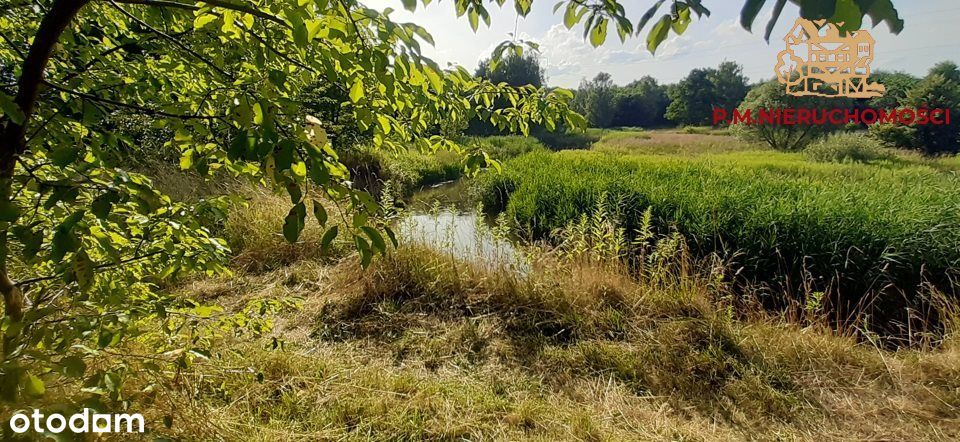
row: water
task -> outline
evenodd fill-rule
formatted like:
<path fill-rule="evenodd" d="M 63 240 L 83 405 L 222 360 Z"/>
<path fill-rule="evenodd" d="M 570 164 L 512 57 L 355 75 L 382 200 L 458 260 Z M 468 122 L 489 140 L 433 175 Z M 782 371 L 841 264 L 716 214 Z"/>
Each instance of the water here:
<path fill-rule="evenodd" d="M 525 274 L 529 272 L 530 266 L 528 259 L 521 249 L 512 242 L 504 230 L 496 227 L 493 221 L 486 217 L 476 209 L 469 209 L 470 198 L 462 182 L 443 183 L 443 184 L 424 191 L 415 196 L 397 226 L 397 232 L 402 240 L 428 246 L 458 259 L 496 268 L 502 268 Z"/>

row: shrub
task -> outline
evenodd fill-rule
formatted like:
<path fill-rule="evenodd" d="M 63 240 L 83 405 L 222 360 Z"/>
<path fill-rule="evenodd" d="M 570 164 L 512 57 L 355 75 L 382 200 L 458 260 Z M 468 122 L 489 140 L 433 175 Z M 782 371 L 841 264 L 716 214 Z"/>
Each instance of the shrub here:
<path fill-rule="evenodd" d="M 916 147 L 916 129 L 912 127 L 888 123 L 877 123 L 869 127 L 869 135 L 887 147 L 896 148 L 912 148 Z"/>
<path fill-rule="evenodd" d="M 543 143 L 536 138 L 532 137 L 527 137 L 512 135 L 507 136 L 493 136 L 474 139 L 478 145 L 495 159 L 500 160 L 511 158 L 533 151 L 546 149 Z M 475 143 L 467 142 L 468 145 Z"/>
<path fill-rule="evenodd" d="M 828 125 L 775 125 L 757 124 L 747 125 L 742 124 L 733 126 L 733 133 L 746 141 L 762 142 L 777 150 L 788 151 L 798 151 L 803 149 L 809 144 L 825 134 L 835 131 L 839 127 Z M 748 110 L 755 113 L 762 109 L 779 109 L 794 108 L 823 109 L 824 101 L 814 97 L 796 97 L 787 94 L 784 86 L 775 80 L 759 85 L 751 90 L 738 108 L 742 111 Z M 840 108 L 849 107 L 850 100 L 837 98 L 829 102 L 831 108 Z"/>
<path fill-rule="evenodd" d="M 916 108 L 941 109 L 950 109 L 952 113 L 956 115 L 960 114 L 960 83 L 940 74 L 932 74 L 908 92 L 907 97 L 903 100 L 902 104 L 908 107 Z M 916 145 L 924 150 L 928 154 L 951 153 L 960 152 L 960 125 L 956 124 L 946 125 L 931 125 L 916 125 L 914 129 L 916 134 Z"/>
<path fill-rule="evenodd" d="M 894 159 L 894 155 L 888 151 L 876 139 L 857 133 L 837 133 L 807 147 L 805 153 L 808 159 L 818 162 L 834 162 L 838 163 L 849 162 L 867 163 L 875 161 Z"/>
<path fill-rule="evenodd" d="M 531 134 L 540 141 L 544 145 L 552 150 L 579 149 L 585 149 L 589 148 L 600 139 L 600 136 L 591 131 L 585 132 L 562 132 L 560 131 L 552 132 L 544 130 L 536 130 Z"/>

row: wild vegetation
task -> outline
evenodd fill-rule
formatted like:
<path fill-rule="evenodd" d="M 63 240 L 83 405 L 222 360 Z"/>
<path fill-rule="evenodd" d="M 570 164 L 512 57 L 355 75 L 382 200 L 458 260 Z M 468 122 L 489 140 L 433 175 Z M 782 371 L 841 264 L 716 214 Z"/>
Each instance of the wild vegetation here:
<path fill-rule="evenodd" d="M 641 439 L 752 440 L 759 434 L 800 439 L 830 438 L 951 439 L 959 436 L 960 378 L 956 311 L 945 328 L 948 339 L 891 351 L 836 330 L 825 305 L 811 302 L 776 312 L 743 301 L 729 282 L 718 276 L 727 272 L 724 261 L 695 258 L 684 238 L 675 232 L 657 233 L 650 219 L 640 225 L 629 250 L 612 248 L 623 231 L 615 206 L 598 204 L 556 235 L 557 245 L 526 248 L 531 270 L 521 274 L 495 264 L 464 261 L 442 251 L 453 245 L 406 242 L 364 271 L 349 244 L 338 239 L 333 249 L 318 254 L 323 229 L 308 227 L 294 246 L 276 234 L 288 200 L 283 196 L 251 190 L 238 182 L 228 193 L 244 195 L 248 204 L 232 206 L 222 228 L 233 252 L 232 275 L 192 278 L 166 290 L 219 307 L 195 322 L 196 328 L 227 331 L 210 334 L 212 354 L 179 368 L 173 377 L 154 377 L 132 370 L 124 375 L 126 401 L 146 416 L 151 437 L 241 440 L 342 438 L 368 440 L 424 439 L 603 440 Z M 198 177 L 166 169 L 165 192 L 196 196 Z M 61 398 L 73 391 L 68 384 L 50 388 L 49 396 Z M 246 320 L 248 332 L 237 334 L 225 324 Z M 145 350 L 127 343 L 124 352 Z"/>
<path fill-rule="evenodd" d="M 503 174 L 489 176 L 483 185 L 486 205 L 491 211 L 503 210 L 533 237 L 544 237 L 574 221 L 600 201 L 616 209 L 626 233 L 623 241 L 629 242 L 648 208 L 652 211 L 654 224 L 661 232 L 676 228 L 700 255 L 718 253 L 750 281 L 772 284 L 777 294 L 767 301 L 777 305 L 816 292 L 826 292 L 831 303 L 846 310 L 856 307 L 891 329 L 912 327 L 910 323 L 894 324 L 888 320 L 908 317 L 903 308 L 919 308 L 926 300 L 915 292 L 929 284 L 951 292 L 960 264 L 960 221 L 956 209 L 960 203 L 960 188 L 953 160 L 913 162 L 896 158 L 860 135 L 835 136 L 814 147 L 807 155 L 836 163 L 811 163 L 803 155 L 761 150 L 742 144 L 740 152 L 716 153 L 709 146 L 697 152 L 688 145 L 682 152 L 665 145 L 664 156 L 643 147 L 650 137 L 640 137 L 635 153 L 615 136 L 602 141 L 590 152 L 529 153 L 507 163 Z M 846 160 L 868 160 L 874 164 L 857 164 Z M 719 137 L 728 145 L 737 143 L 728 137 Z"/>
<path fill-rule="evenodd" d="M 850 176 L 846 189 L 871 202 L 852 220 L 870 223 L 877 210 L 884 222 L 875 231 L 819 220 L 824 232 L 809 232 L 777 206 L 768 220 L 794 228 L 787 243 L 805 254 L 812 235 L 846 234 L 905 250 L 903 259 L 878 258 L 890 266 L 879 270 L 858 256 L 850 262 L 882 277 L 923 276 L 929 267 L 952 277 L 954 220 L 934 204 L 955 205 L 957 160 L 908 157 L 848 165 L 849 154 L 823 156 L 840 162 L 799 166 L 800 156 L 780 154 L 782 164 L 766 164 L 723 131 L 695 127 L 676 133 L 586 131 L 584 117 L 570 110 L 575 93 L 542 87 L 542 71 L 526 69 L 527 80 L 496 79 L 500 69 L 529 67 L 536 44 L 515 38 L 498 46 L 476 76 L 459 67 L 443 69 L 420 52 L 435 39 L 424 29 L 352 0 L 292 2 L 197 0 L 43 0 L 0 4 L 0 288 L 5 306 L 0 328 L 0 422 L 16 412 L 143 412 L 149 439 L 239 440 L 340 439 L 683 439 L 830 438 L 953 439 L 959 435 L 958 307 L 945 292 L 921 317 L 936 324 L 894 350 L 865 322 L 836 321 L 827 291 L 744 290 L 736 278 L 741 261 L 707 252 L 702 219 L 722 219 L 730 231 L 729 213 L 679 191 L 680 202 L 717 213 L 664 212 L 653 204 L 636 205 L 636 214 L 616 206 L 623 193 L 645 188 L 611 185 L 589 201 L 557 191 L 553 205 L 579 208 L 577 216 L 551 216 L 550 242 L 511 243 L 520 267 L 457 258 L 443 238 L 419 242 L 402 235 L 403 197 L 425 186 L 502 167 L 497 157 L 522 166 L 571 159 L 614 177 L 645 161 L 681 175 L 699 173 L 721 185 L 748 185 L 743 175 L 706 170 L 706 163 L 634 155 L 641 150 L 692 155 L 715 151 L 694 139 L 731 151 L 708 161 L 768 175 L 744 190 L 763 196 L 775 175 L 801 198 L 800 182 L 821 180 L 822 202 L 841 208 L 836 176 Z M 622 39 L 646 31 L 649 51 L 709 12 L 700 1 L 657 2 L 635 23 L 618 1 L 557 4 L 567 28 L 582 24 L 585 38 L 598 47 L 614 29 Z M 804 18 L 859 24 L 866 15 L 898 32 L 904 25 L 889 1 L 794 0 Z M 489 233 L 506 243 L 523 183 L 509 170 L 488 180 L 518 183 L 485 188 L 507 208 Z M 619 106 L 659 109 L 671 95 L 654 82 L 641 81 L 613 98 Z M 706 76 L 717 96 L 737 97 L 743 81 L 725 82 L 719 73 L 742 77 L 734 64 Z M 476 31 L 492 2 L 456 0 L 456 10 Z M 934 97 L 953 87 L 952 70 L 943 71 L 908 98 Z M 886 207 L 861 181 L 924 200 Z M 465 137 L 479 120 L 490 130 L 537 137 Z M 757 238 L 732 235 L 741 254 L 767 250 Z M 764 2 L 745 1 L 741 25 L 750 28 Z M 936 141 L 937 152 L 949 144 L 949 132 L 903 132 Z M 917 238 L 930 241 L 925 251 L 902 235 L 910 227 L 927 228 Z M 600 138 L 596 152 L 552 153 L 545 149 L 585 148 Z M 73 436 L 16 434 L 5 424 L 3 439 Z M 940 192 L 906 189 L 906 176 Z M 513 1 L 518 16 L 529 14 L 531 0 Z M 746 224 L 763 235 L 772 233 L 758 217 Z M 768 26 L 778 23 L 785 2 L 778 2 Z M 764 264 L 765 257 L 743 254 L 743 261 Z M 658 124 L 659 113 L 635 125 Z M 430 2 L 403 1 L 408 10 Z M 823 215 L 810 205 L 803 216 Z M 837 259 L 817 245 L 812 252 Z"/>

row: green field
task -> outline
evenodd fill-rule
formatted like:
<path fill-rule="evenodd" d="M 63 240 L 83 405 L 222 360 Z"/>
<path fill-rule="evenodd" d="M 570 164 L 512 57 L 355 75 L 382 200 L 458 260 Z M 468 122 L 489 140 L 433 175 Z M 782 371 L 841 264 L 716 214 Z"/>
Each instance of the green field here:
<path fill-rule="evenodd" d="M 602 140 L 592 151 L 536 152 L 509 161 L 503 174 L 490 177 L 484 184 L 485 203 L 490 210 L 504 210 L 534 237 L 542 237 L 591 211 L 601 197 L 616 210 L 629 235 L 640 224 L 642 212 L 650 206 L 659 230 L 677 229 L 701 253 L 719 252 L 744 268 L 750 278 L 793 290 L 806 283 L 818 290 L 836 290 L 846 299 L 858 300 L 865 293 L 902 291 L 911 292 L 925 279 L 949 287 L 947 279 L 960 271 L 960 182 L 955 159 L 919 160 L 908 157 L 876 164 L 812 163 L 801 154 L 775 152 L 741 144 L 732 137 L 712 136 L 689 142 L 680 150 L 674 141 L 680 134 L 657 134 L 653 137 L 673 141 L 660 143 L 665 154 L 656 154 L 657 144 L 647 133 L 633 139 L 623 134 Z"/>

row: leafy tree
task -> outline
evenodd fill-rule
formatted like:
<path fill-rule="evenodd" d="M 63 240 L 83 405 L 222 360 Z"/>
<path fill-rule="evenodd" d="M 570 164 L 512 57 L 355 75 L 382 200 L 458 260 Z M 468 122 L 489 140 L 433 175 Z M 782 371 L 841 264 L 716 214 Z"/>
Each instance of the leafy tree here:
<path fill-rule="evenodd" d="M 713 84 L 711 80 L 713 74 L 710 69 L 694 69 L 682 80 L 677 84 L 671 87 L 668 92 L 671 101 L 667 108 L 666 118 L 678 124 L 687 125 L 707 125 L 711 123 L 716 97 Z"/>
<path fill-rule="evenodd" d="M 934 68 L 929 76 L 908 92 L 902 103 L 905 106 L 912 108 L 943 109 L 951 109 L 951 115 L 960 115 L 960 84 L 943 75 L 942 64 Z M 913 144 L 929 154 L 934 154 L 948 152 L 960 152 L 960 126 L 955 123 L 950 125 L 920 125 L 916 124 L 912 126 L 915 139 Z"/>
<path fill-rule="evenodd" d="M 591 80 L 583 79 L 577 91 L 573 103 L 574 108 L 585 116 L 590 126 L 603 128 L 611 127 L 615 114 L 615 106 L 614 101 L 616 92 L 616 88 L 609 74 L 601 72 Z"/>
<path fill-rule="evenodd" d="M 775 149 L 785 151 L 799 151 L 822 136 L 836 130 L 840 126 L 830 125 L 812 125 L 808 124 L 800 125 L 772 124 L 737 124 L 733 128 L 735 134 L 745 140 L 765 143 Z M 798 97 L 787 94 L 785 88 L 778 81 L 774 80 L 755 87 L 749 92 L 738 110 L 744 114 L 748 111 L 752 112 L 752 118 L 759 118 L 759 110 L 776 109 L 812 109 L 821 110 L 827 108 L 831 109 L 848 107 L 852 104 L 851 100 L 843 98 L 830 99 L 828 103 L 817 97 Z"/>
<path fill-rule="evenodd" d="M 333 149 L 338 152 L 348 151 L 361 144 L 370 141 L 373 132 L 368 126 L 367 130 L 362 130 L 358 124 L 348 92 L 342 88 L 330 83 L 322 81 L 315 81 L 305 87 L 299 98 L 303 118 L 310 116 L 316 118 L 325 123 L 324 127 Z"/>
<path fill-rule="evenodd" d="M 934 66 L 929 73 L 928 76 L 933 76 L 938 75 L 943 76 L 946 80 L 951 81 L 956 83 L 960 83 L 960 68 L 958 68 L 957 64 L 951 61 L 943 61 Z"/>
<path fill-rule="evenodd" d="M 539 57 L 534 54 L 523 53 L 519 55 L 512 51 L 498 61 L 494 55 L 481 61 L 475 73 L 476 76 L 496 84 L 504 83 L 510 86 L 518 87 L 525 86 L 542 87 L 544 83 L 544 69 L 541 67 Z M 489 135 L 502 132 L 488 121 L 475 120 L 467 123 L 467 133 L 474 135 Z M 494 101 L 493 110 L 512 107 L 508 100 L 502 98 Z M 542 128 L 536 127 L 533 131 L 538 134 L 542 132 Z"/>
<path fill-rule="evenodd" d="M 392 22 L 388 13 L 365 8 L 355 0 L 39 0 L 32 2 L 16 0 L 0 4 L 0 65 L 5 66 L 0 103 L 0 285 L 4 305 L 0 393 L 21 405 L 44 393 L 47 382 L 62 376 L 80 378 L 93 399 L 121 401 L 120 385 L 128 372 L 144 369 L 162 374 L 164 363 L 184 367 L 197 358 L 211 357 L 209 335 L 242 322 L 260 330 L 252 312 L 233 319 L 197 302 L 164 294 L 160 287 L 189 272 L 223 273 L 228 250 L 203 222 L 203 215 L 220 202 L 177 203 L 156 190 L 148 178 L 126 171 L 105 152 L 121 150 L 137 140 L 124 139 L 109 121 L 123 112 L 146 117 L 170 138 L 163 144 L 180 152 L 180 166 L 211 176 L 227 173 L 266 183 L 290 195 L 292 207 L 284 221 L 283 236 L 296 242 L 310 212 L 324 226 L 330 217 L 320 199 L 336 205 L 347 226 L 326 226 L 324 246 L 339 237 L 355 245 L 363 265 L 386 250 L 392 231 L 372 221 L 379 208 L 370 195 L 352 188 L 349 176 L 329 138 L 337 123 L 303 112 L 311 86 L 322 83 L 326 97 L 345 97 L 343 109 L 376 148 L 459 149 L 457 142 L 436 133 L 444 121 L 484 119 L 502 129 L 527 133 L 531 125 L 583 127 L 582 117 L 568 111 L 569 91 L 502 86 L 477 79 L 461 68 L 445 70 L 421 55 L 421 43 L 433 44 L 433 37 L 418 25 Z M 611 23 L 622 40 L 652 23 L 646 42 L 652 52 L 671 32 L 683 33 L 694 15 L 710 14 L 700 1 L 671 2 L 671 10 L 656 19 L 662 0 L 642 16 L 635 29 L 619 1 L 589 2 L 570 0 L 557 5 L 568 28 L 580 23 L 592 45 L 602 45 Z M 865 14 L 899 32 L 903 24 L 889 0 L 795 0 L 802 16 L 858 25 Z M 489 19 L 488 0 L 455 0 L 457 16 L 465 16 L 474 30 Z M 156 354 L 125 356 L 112 350 L 133 339 Z M 749 29 L 764 2 L 747 0 L 743 10 L 742 25 Z M 521 51 L 526 42 L 517 40 L 501 43 L 494 55 Z M 467 166 L 474 169 L 490 162 L 487 155 L 477 152 L 468 156 Z M 525 17 L 533 0 L 513 0 L 514 10 Z M 250 308 L 254 313 L 281 307 L 266 301 Z M 505 97 L 512 107 L 494 110 L 493 102 Z M 771 23 L 777 22 L 784 2 L 778 1 Z M 404 7 L 414 11 L 417 0 L 403 0 Z"/>
<path fill-rule="evenodd" d="M 175 278 L 193 272 L 224 273 L 229 250 L 206 225 L 204 214 L 224 201 L 176 202 L 156 190 L 148 178 L 123 170 L 110 153 L 138 140 L 125 138 L 111 121 L 122 115 L 139 116 L 169 136 L 163 143 L 179 152 L 181 166 L 212 177 L 224 174 L 248 177 L 290 194 L 291 206 L 282 234 L 293 243 L 307 222 L 329 223 L 326 208 L 333 204 L 348 222 L 346 226 L 326 225 L 325 246 L 339 237 L 355 245 L 364 266 L 395 237 L 387 226 L 374 221 L 379 208 L 370 195 L 351 187 L 350 177 L 330 139 L 340 125 L 349 122 L 377 148 L 460 149 L 455 141 L 435 134 L 437 124 L 450 119 L 484 118 L 503 129 L 526 133 L 532 124 L 582 126 L 579 116 L 567 111 L 570 91 L 503 86 L 476 79 L 462 69 L 443 70 L 420 54 L 420 44 L 433 38 L 419 26 L 393 23 L 388 16 L 347 1 L 245 3 L 215 0 L 188 2 L 157 0 L 50 0 L 35 4 L 5 4 L 0 28 L 6 43 L 0 50 L 0 60 L 15 67 L 16 86 L 0 95 L 2 135 L 0 145 L 0 291 L 4 294 L 3 345 L 0 389 L 6 399 L 26 400 L 43 392 L 45 381 L 58 372 L 85 377 L 85 384 L 106 398 L 117 399 L 123 374 L 164 360 L 182 366 L 210 354 L 204 318 L 222 320 L 210 307 L 157 290 Z M 169 358 L 137 360 L 107 358 L 111 349 L 133 338 L 160 352 L 171 350 Z M 328 114 L 310 95 L 318 91 L 350 118 L 340 120 Z M 471 168 L 483 166 L 489 157 L 478 151 L 466 160 Z M 512 105 L 493 112 L 490 104 L 501 98 Z M 96 370 L 82 368 L 90 357 L 100 358 Z"/>
<path fill-rule="evenodd" d="M 667 94 L 667 88 L 659 84 L 653 77 L 646 76 L 631 83 L 617 91 L 614 105 L 616 109 L 613 124 L 619 126 L 654 127 L 661 126 L 667 122 L 664 116 L 669 102 Z"/>
<path fill-rule="evenodd" d="M 870 99 L 868 103 L 870 107 L 878 109 L 890 109 L 898 107 L 907 94 L 907 92 L 918 84 L 920 79 L 910 74 L 899 72 L 894 72 L 874 71 L 871 76 L 871 80 L 883 84 L 886 88 L 886 92 L 881 96 Z"/>
<path fill-rule="evenodd" d="M 684 125 L 707 125 L 712 124 L 713 108 L 730 109 L 735 107 L 742 101 L 748 90 L 747 78 L 742 74 L 742 66 L 732 62 L 723 62 L 718 68 L 698 69 L 691 71 L 689 75 L 679 83 L 670 89 L 669 94 L 671 102 L 667 109 L 667 118 L 676 123 Z"/>
<path fill-rule="evenodd" d="M 725 61 L 720 64 L 716 69 L 710 71 L 710 80 L 713 85 L 716 105 L 724 109 L 730 109 L 734 108 L 742 102 L 749 90 L 748 79 L 743 74 L 743 67 L 735 62 Z"/>
<path fill-rule="evenodd" d="M 517 87 L 530 85 L 538 88 L 544 86 L 544 70 L 541 65 L 539 57 L 534 54 L 526 54 L 518 55 L 510 53 L 497 63 L 493 63 L 492 57 L 482 60 L 475 74 L 478 78 L 482 78 L 494 83 L 503 83 Z"/>

